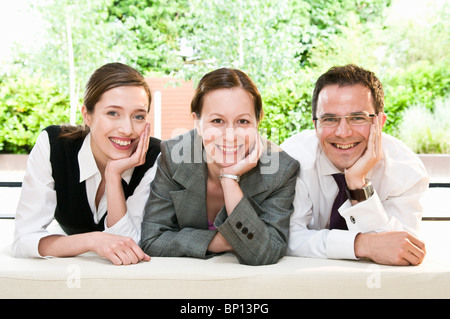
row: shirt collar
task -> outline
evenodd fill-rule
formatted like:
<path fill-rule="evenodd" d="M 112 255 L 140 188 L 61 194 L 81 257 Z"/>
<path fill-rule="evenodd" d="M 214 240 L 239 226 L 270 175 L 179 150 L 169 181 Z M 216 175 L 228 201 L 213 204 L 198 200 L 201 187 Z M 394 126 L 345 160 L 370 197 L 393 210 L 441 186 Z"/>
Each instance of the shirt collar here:
<path fill-rule="evenodd" d="M 100 175 L 91 147 L 91 134 L 89 133 L 85 138 L 78 154 L 78 160 L 80 172 L 80 183 L 98 174 Z M 131 178 L 134 168 L 130 168 L 124 172 L 121 176 L 127 184 L 130 182 Z"/>

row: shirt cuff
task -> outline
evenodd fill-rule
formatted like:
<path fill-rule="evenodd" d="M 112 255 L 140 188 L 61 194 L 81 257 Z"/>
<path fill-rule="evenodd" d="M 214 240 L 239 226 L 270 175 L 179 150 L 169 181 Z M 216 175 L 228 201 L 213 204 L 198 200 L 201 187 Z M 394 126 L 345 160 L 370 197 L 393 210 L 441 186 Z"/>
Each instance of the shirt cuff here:
<path fill-rule="evenodd" d="M 38 232 L 36 233 L 29 234 L 19 239 L 13 243 L 12 250 L 13 256 L 19 258 L 45 258 L 50 256 L 41 256 L 38 249 L 40 240 L 44 237 L 51 235 L 47 232 Z"/>
<path fill-rule="evenodd" d="M 130 237 L 138 244 L 139 244 L 140 238 L 140 234 L 136 229 L 136 228 L 133 223 L 128 212 L 122 217 L 122 218 L 111 227 L 107 227 L 107 217 L 105 218 L 104 223 L 104 232 L 117 235 L 123 236 Z"/>
<path fill-rule="evenodd" d="M 355 237 L 359 232 L 340 230 L 335 229 L 330 231 L 327 237 L 326 244 L 326 249 L 327 257 L 333 259 L 357 259 L 355 255 L 354 248 Z"/>
<path fill-rule="evenodd" d="M 349 230 L 363 233 L 375 231 L 379 229 L 383 229 L 389 221 L 389 219 L 379 198 L 377 193 L 375 192 L 370 198 L 355 205 L 351 206 L 346 205 L 348 201 L 339 209 L 339 212 L 346 221 Z"/>

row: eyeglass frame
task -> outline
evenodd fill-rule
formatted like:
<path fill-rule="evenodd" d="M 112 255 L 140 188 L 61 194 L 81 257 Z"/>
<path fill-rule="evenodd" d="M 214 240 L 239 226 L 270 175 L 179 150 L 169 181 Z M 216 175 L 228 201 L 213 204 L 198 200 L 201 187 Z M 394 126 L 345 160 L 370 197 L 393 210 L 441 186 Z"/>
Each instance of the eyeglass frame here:
<path fill-rule="evenodd" d="M 375 117 L 377 115 L 375 114 L 370 114 L 366 112 L 357 112 L 349 115 L 346 115 L 340 116 L 332 114 L 323 116 L 318 118 L 319 117 L 314 117 L 313 120 L 315 121 L 319 121 L 324 118 L 335 118 L 340 120 L 338 121 L 336 125 L 326 126 L 321 125 L 323 127 L 335 127 L 339 126 L 342 118 L 345 118 L 347 122 L 347 124 L 351 126 L 354 125 L 358 126 L 362 125 L 366 125 L 370 123 L 355 124 L 351 124 L 348 122 L 348 118 L 358 116 L 365 116 L 371 118 Z M 319 124 L 320 125 L 320 121 Z"/>

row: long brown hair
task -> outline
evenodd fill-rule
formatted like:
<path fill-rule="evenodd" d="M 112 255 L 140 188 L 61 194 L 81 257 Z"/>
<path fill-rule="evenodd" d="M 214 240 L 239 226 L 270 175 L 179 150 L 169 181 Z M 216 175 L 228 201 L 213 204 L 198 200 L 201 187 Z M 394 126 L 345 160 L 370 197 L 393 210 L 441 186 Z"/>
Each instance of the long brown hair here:
<path fill-rule="evenodd" d="M 240 87 L 249 93 L 253 99 L 256 118 L 258 123 L 260 122 L 263 116 L 262 100 L 259 91 L 254 83 L 247 74 L 237 69 L 221 68 L 205 74 L 197 86 L 193 100 L 191 102 L 191 113 L 196 113 L 198 117 L 200 117 L 203 105 L 204 96 L 210 92 L 219 89 Z"/>
<path fill-rule="evenodd" d="M 114 88 L 122 86 L 136 86 L 144 88 L 148 96 L 148 108 L 147 112 L 150 110 L 151 94 L 149 87 L 143 76 L 135 69 L 127 65 L 120 63 L 108 63 L 97 69 L 91 76 L 86 85 L 83 102 L 86 107 L 87 112 L 91 114 L 94 112 L 96 103 L 100 100 L 101 96 L 107 91 Z M 89 132 L 89 128 L 85 125 L 62 125 L 60 133 L 61 137 L 72 139 L 84 138 Z"/>

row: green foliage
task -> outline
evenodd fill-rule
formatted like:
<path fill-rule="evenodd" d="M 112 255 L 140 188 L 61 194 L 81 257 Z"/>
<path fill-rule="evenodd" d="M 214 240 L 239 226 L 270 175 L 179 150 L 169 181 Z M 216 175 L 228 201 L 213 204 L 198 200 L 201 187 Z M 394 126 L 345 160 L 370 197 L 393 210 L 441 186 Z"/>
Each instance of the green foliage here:
<path fill-rule="evenodd" d="M 416 153 L 450 153 L 450 95 L 445 99 L 436 101 L 435 106 L 433 110 L 426 106 L 418 104 L 404 110 L 403 115 L 403 120 L 399 127 L 398 132 L 400 138 Z"/>
<path fill-rule="evenodd" d="M 1 82 L 0 95 L 0 153 L 28 153 L 34 145 L 38 135 L 42 129 L 51 124 L 60 124 L 67 123 L 69 118 L 68 103 L 68 97 L 53 83 L 46 81 L 42 81 L 41 77 L 25 76 L 5 79 Z"/>
<path fill-rule="evenodd" d="M 365 43 L 360 43 L 365 41 L 367 33 L 371 34 L 373 30 L 383 25 L 381 22 L 386 8 L 390 5 L 391 0 L 337 0 L 333 1 L 325 0 L 307 0 L 309 6 L 308 15 L 310 23 L 302 32 L 301 41 L 303 45 L 302 60 L 302 65 L 313 67 L 323 68 L 325 60 L 327 63 L 324 67 L 328 69 L 331 65 L 342 64 L 339 60 L 345 59 L 347 64 L 349 59 L 353 60 L 363 55 L 355 55 L 355 51 L 364 50 L 364 54 L 370 53 Z"/>
<path fill-rule="evenodd" d="M 264 117 L 260 124 L 260 132 L 266 137 L 276 143 L 281 144 L 287 138 L 294 134 L 303 130 L 312 128 L 311 101 L 312 92 L 314 85 L 314 81 L 311 76 L 305 75 L 296 79 L 286 79 L 286 81 L 277 83 L 276 85 L 266 87 L 264 91 L 261 92 L 263 100 L 263 104 L 265 113 Z"/>
<path fill-rule="evenodd" d="M 400 137 L 398 133 L 397 128 L 403 119 L 403 111 L 414 105 L 421 105 L 431 111 L 433 111 L 436 102 L 450 93 L 450 72 L 448 67 L 448 63 L 443 62 L 433 65 L 426 61 L 422 61 L 413 64 L 403 70 L 386 76 L 384 80 L 385 98 L 385 110 L 388 116 L 385 126 L 385 131 L 392 134 Z"/>
<path fill-rule="evenodd" d="M 397 129 L 403 121 L 403 114 L 410 106 L 421 105 L 431 111 L 435 110 L 435 104 L 450 93 L 450 69 L 449 65 L 450 59 L 450 40 L 449 36 L 450 24 L 450 3 L 444 3 L 440 6 L 432 7 L 424 6 L 422 16 L 417 24 L 409 20 L 393 19 L 382 33 L 384 39 L 383 43 L 385 51 L 380 62 L 380 73 L 385 92 L 385 110 L 388 116 L 385 127 L 385 131 L 398 137 L 403 138 Z"/>
<path fill-rule="evenodd" d="M 255 81 L 261 92 L 264 103 L 265 116 L 260 126 L 261 133 L 279 144 L 290 136 L 304 129 L 312 127 L 311 112 L 311 97 L 316 79 L 324 71 L 333 65 L 337 57 L 348 56 L 347 52 L 355 52 L 355 46 L 361 49 L 357 51 L 361 57 L 366 50 L 357 37 L 365 34 L 370 27 L 359 27 L 369 21 L 378 22 L 389 1 L 361 0 L 330 1 L 294 0 L 280 2 L 276 0 L 254 1 L 213 1 L 190 0 L 191 9 L 187 16 L 191 26 L 182 34 L 195 51 L 193 62 L 185 66 L 180 74 L 187 78 L 198 79 L 206 73 L 220 66 L 235 67 L 243 70 Z M 343 40 L 352 32 L 355 26 L 359 28 L 354 41 L 354 46 Z M 336 48 L 337 43 L 342 45 Z"/>
<path fill-rule="evenodd" d="M 403 20 L 389 13 L 391 0 L 250 0 L 209 0 L 47 0 L 33 3 L 33 8 L 42 14 L 47 27 L 41 44 L 34 50 L 19 48 L 12 63 L 1 70 L 0 79 L 0 152 L 24 153 L 29 151 L 41 129 L 50 124 L 59 124 L 69 121 L 69 74 L 67 29 L 72 31 L 75 72 L 75 95 L 78 100 L 89 75 L 102 64 L 114 61 L 123 62 L 135 67 L 145 75 L 169 75 L 197 81 L 207 72 L 222 66 L 243 69 L 256 83 L 263 98 L 265 115 L 260 125 L 261 132 L 275 142 L 280 143 L 293 134 L 312 127 L 311 114 L 311 97 L 316 78 L 332 66 L 353 63 L 374 71 L 382 82 L 385 90 L 385 110 L 388 115 L 385 131 L 401 138 L 398 127 L 402 122 L 404 111 L 414 105 L 420 105 L 435 113 L 437 100 L 449 95 L 450 4 L 442 2 L 418 23 Z M 422 133 L 429 136 L 437 133 Z"/>
<path fill-rule="evenodd" d="M 210 1 L 190 0 L 191 9 L 187 17 L 190 24 L 183 34 L 186 42 L 195 50 L 190 62 L 182 70 L 182 76 L 197 80 L 207 72 L 219 67 L 232 67 L 242 69 L 261 87 L 266 84 L 271 85 L 281 81 L 300 68 L 299 53 L 303 48 L 300 40 L 301 34 L 309 23 L 307 10 L 309 5 L 304 1 L 278 1 L 274 0 L 258 1 L 228 1 L 214 0 Z"/>
<path fill-rule="evenodd" d="M 144 73 L 174 74 L 182 65 L 182 58 L 178 55 L 180 35 L 187 22 L 184 18 L 185 13 L 189 10 L 188 0 L 115 0 L 108 6 L 108 20 L 114 23 L 118 22 L 125 27 L 128 37 L 133 39 L 127 50 L 132 52 L 131 58 L 135 63 L 137 68 Z"/>

